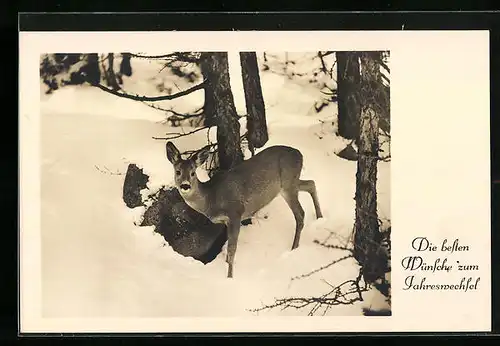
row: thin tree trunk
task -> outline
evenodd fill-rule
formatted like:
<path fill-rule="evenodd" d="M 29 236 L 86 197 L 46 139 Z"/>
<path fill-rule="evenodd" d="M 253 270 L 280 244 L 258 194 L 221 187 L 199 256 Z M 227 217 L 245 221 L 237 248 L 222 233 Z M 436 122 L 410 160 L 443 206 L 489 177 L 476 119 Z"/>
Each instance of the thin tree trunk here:
<path fill-rule="evenodd" d="M 360 111 L 359 102 L 356 97 L 360 81 L 359 56 L 359 52 L 336 52 L 337 66 L 337 81 L 338 115 L 338 131 L 339 135 L 347 139 L 357 139 L 358 135 Z"/>
<path fill-rule="evenodd" d="M 202 53 L 200 60 L 200 67 L 202 74 L 204 78 L 207 82 L 204 88 L 204 104 L 203 108 L 204 120 L 204 126 L 216 126 L 217 124 L 216 118 L 215 103 L 214 95 L 215 91 L 213 87 L 214 84 L 210 82 L 210 79 L 217 78 L 211 76 L 214 74 L 213 69 L 214 67 L 212 62 L 211 53 Z"/>
<path fill-rule="evenodd" d="M 130 61 L 131 59 L 131 54 L 129 53 L 121 53 L 121 55 L 122 59 L 120 63 L 120 67 L 118 73 L 116 74 L 116 78 L 118 82 L 119 86 L 123 84 L 123 75 L 129 76 L 129 78 L 132 74 L 132 70 Z"/>
<path fill-rule="evenodd" d="M 204 104 L 203 108 L 204 120 L 204 126 L 209 126 L 209 127 L 217 125 L 215 108 L 214 91 L 211 83 L 206 83 L 204 90 Z M 204 72 L 203 74 L 205 78 L 210 73 Z"/>
<path fill-rule="evenodd" d="M 110 87 L 114 90 L 119 90 L 120 88 L 118 85 L 116 77 L 114 71 L 114 54 L 109 52 L 108 56 L 108 60 L 107 77 L 107 85 Z"/>
<path fill-rule="evenodd" d="M 356 180 L 356 193 L 355 230 L 354 241 L 355 245 L 354 256 L 362 266 L 364 279 L 370 283 L 382 276 L 387 264 L 381 262 L 381 258 L 379 253 L 381 237 L 379 229 L 377 210 L 377 192 L 376 188 L 379 141 L 378 142 L 379 120 L 379 115 L 373 102 L 380 73 L 378 64 L 374 58 L 374 52 L 362 52 L 361 57 L 361 67 L 362 65 L 360 92 L 361 107 L 360 126 L 358 140 L 358 156 Z"/>
<path fill-rule="evenodd" d="M 268 135 L 264 102 L 261 85 L 256 54 L 255 52 L 240 52 L 240 59 L 242 70 L 243 84 L 246 104 L 247 116 L 247 136 L 249 149 L 253 156 L 256 148 L 261 148 L 268 140 Z"/>
<path fill-rule="evenodd" d="M 227 170 L 238 164 L 243 160 L 243 156 L 240 145 L 240 125 L 237 118 L 236 110 L 230 84 L 228 57 L 227 52 L 215 52 L 211 53 L 202 53 L 202 69 L 204 77 L 207 82 L 205 94 L 209 98 L 205 100 L 205 106 L 209 102 L 209 110 L 214 113 L 208 117 L 211 122 L 210 116 L 212 116 L 217 126 L 217 147 L 219 166 L 220 170 Z"/>
<path fill-rule="evenodd" d="M 120 73 L 129 77 L 132 75 L 132 69 L 130 59 L 131 61 L 131 54 L 129 53 L 122 53 L 122 60 L 120 66 Z"/>
<path fill-rule="evenodd" d="M 99 57 L 97 53 L 86 54 L 86 59 L 87 63 L 83 66 L 81 72 L 85 74 L 85 77 L 87 81 L 91 84 L 96 85 L 94 84 L 99 84 L 101 80 L 101 74 L 99 64 Z"/>
<path fill-rule="evenodd" d="M 263 70 L 269 70 L 269 68 L 267 56 L 266 52 L 263 52 L 263 59 L 264 61 L 263 66 Z"/>

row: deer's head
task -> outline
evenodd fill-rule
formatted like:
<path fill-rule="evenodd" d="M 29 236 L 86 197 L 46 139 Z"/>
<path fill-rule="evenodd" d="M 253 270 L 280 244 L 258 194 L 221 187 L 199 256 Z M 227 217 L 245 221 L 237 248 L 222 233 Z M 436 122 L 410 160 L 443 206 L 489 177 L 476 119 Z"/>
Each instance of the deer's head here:
<path fill-rule="evenodd" d="M 166 153 L 168 160 L 174 165 L 174 180 L 177 188 L 183 197 L 187 197 L 197 189 L 199 181 L 196 175 L 196 169 L 204 163 L 208 159 L 209 153 L 209 148 L 207 147 L 201 149 L 187 159 L 182 159 L 179 151 L 171 141 L 166 144 Z"/>

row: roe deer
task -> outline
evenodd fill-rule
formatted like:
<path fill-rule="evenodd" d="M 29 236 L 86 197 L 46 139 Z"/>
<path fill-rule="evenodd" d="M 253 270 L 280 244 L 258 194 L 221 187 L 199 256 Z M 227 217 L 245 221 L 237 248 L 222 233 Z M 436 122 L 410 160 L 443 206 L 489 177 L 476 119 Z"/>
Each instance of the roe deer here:
<path fill-rule="evenodd" d="M 248 218 L 267 205 L 280 193 L 292 211 L 296 222 L 296 227 L 292 250 L 299 246 L 300 237 L 304 224 L 304 211 L 298 199 L 298 191 L 306 191 L 311 195 L 314 205 L 317 219 L 322 217 L 314 180 L 301 180 L 300 176 L 303 163 L 303 156 L 299 150 L 285 146 L 276 146 L 268 147 L 247 160 L 227 171 L 221 171 L 216 174 L 207 182 L 200 182 L 196 175 L 196 169 L 206 161 L 209 155 L 209 151 L 207 147 L 200 149 L 187 160 L 182 159 L 179 151 L 172 142 L 167 142 L 166 147 L 166 154 L 169 161 L 173 164 L 175 171 L 175 184 L 186 203 L 192 208 L 204 215 L 214 223 L 224 223 L 227 228 L 228 242 L 226 262 L 228 263 L 228 278 L 233 278 L 233 264 L 237 247 L 237 243 L 242 219 Z"/>

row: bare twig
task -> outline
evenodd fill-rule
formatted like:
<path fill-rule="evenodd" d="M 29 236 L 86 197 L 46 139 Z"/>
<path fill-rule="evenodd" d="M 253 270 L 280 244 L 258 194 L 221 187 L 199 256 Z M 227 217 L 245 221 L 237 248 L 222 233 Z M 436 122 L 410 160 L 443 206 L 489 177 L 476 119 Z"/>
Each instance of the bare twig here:
<path fill-rule="evenodd" d="M 96 165 L 93 166 L 100 172 L 105 174 L 114 175 L 123 175 L 124 173 L 118 171 L 114 172 L 113 172 L 108 168 L 105 166 L 103 166 L 105 170 L 104 170 L 100 168 Z"/>
<path fill-rule="evenodd" d="M 209 129 L 208 125 L 203 127 L 201 127 L 189 132 L 183 133 L 166 133 L 166 137 L 152 137 L 153 139 L 158 140 L 169 140 L 178 138 L 190 135 L 194 133 L 196 133 L 203 130 Z"/>
<path fill-rule="evenodd" d="M 310 272 L 305 274 L 299 275 L 301 276 L 296 276 L 291 279 L 293 281 L 299 279 L 305 278 L 311 276 L 316 273 L 317 273 L 334 265 L 340 262 L 349 258 L 351 258 L 354 256 L 351 254 L 345 256 L 335 260 L 329 263 Z"/>
<path fill-rule="evenodd" d="M 343 250 L 351 252 L 353 251 L 353 249 L 347 247 L 330 244 L 328 244 L 325 242 L 321 242 L 317 240 L 313 240 L 314 243 L 327 248 Z"/>
<path fill-rule="evenodd" d="M 320 53 L 322 52 L 320 51 L 318 52 L 318 56 L 322 65 L 322 66 L 321 70 L 331 78 L 333 79 L 333 68 L 329 70 L 327 69 L 326 64 L 323 58 L 333 53 L 334 52 L 328 52 L 324 54 Z M 335 62 L 334 63 L 335 65 Z"/>
<path fill-rule="evenodd" d="M 199 117 L 203 115 L 203 112 L 199 112 L 204 108 L 202 107 L 201 107 L 195 110 L 194 113 L 181 113 L 176 111 L 172 109 L 168 109 L 160 107 L 156 105 L 145 102 L 142 102 L 147 106 L 157 110 L 173 114 L 169 116 L 167 120 L 173 120 L 171 121 L 180 120 L 184 120 L 192 118 Z"/>
<path fill-rule="evenodd" d="M 201 83 L 194 86 L 190 88 L 175 94 L 158 96 L 152 97 L 127 94 L 129 93 L 115 91 L 111 89 L 100 84 L 90 84 L 104 91 L 117 96 L 138 101 L 155 101 L 172 100 L 189 94 L 198 90 L 203 89 L 205 85 L 205 81 Z"/>
<path fill-rule="evenodd" d="M 167 110 L 167 112 L 173 113 L 172 114 L 169 118 L 172 120 L 184 120 L 192 118 L 199 117 L 203 115 L 203 112 L 196 111 L 195 113 L 190 113 L 184 114 L 186 113 L 181 113 L 177 112 L 172 109 L 171 110 Z"/>
<path fill-rule="evenodd" d="M 323 316 L 331 306 L 342 305 L 350 305 L 358 301 L 363 301 L 362 293 L 368 291 L 368 288 L 365 282 L 364 288 L 358 284 L 363 276 L 359 275 L 355 280 L 347 280 L 336 286 L 329 283 L 327 283 L 332 289 L 319 297 L 291 297 L 275 299 L 274 304 L 265 305 L 259 308 L 250 310 L 250 311 L 255 312 L 277 308 L 279 307 L 282 310 L 289 308 L 301 309 L 312 305 L 312 307 L 308 313 L 308 317 L 314 315 L 318 312 L 320 308 L 324 307 Z M 348 288 L 343 290 L 347 286 Z"/>
<path fill-rule="evenodd" d="M 200 60 L 195 57 L 191 57 L 189 53 L 175 52 L 173 53 L 158 55 L 145 55 L 130 53 L 132 57 L 146 59 L 165 59 L 172 58 L 179 61 L 186 62 L 196 62 Z"/>
<path fill-rule="evenodd" d="M 173 53 L 158 55 L 146 55 L 130 53 L 131 57 L 146 59 L 162 59 L 172 57 L 177 55 L 177 53 Z"/>
<path fill-rule="evenodd" d="M 325 57 L 335 53 L 334 51 L 327 51 L 327 52 L 323 54 L 323 53 L 320 52 L 320 57 Z"/>

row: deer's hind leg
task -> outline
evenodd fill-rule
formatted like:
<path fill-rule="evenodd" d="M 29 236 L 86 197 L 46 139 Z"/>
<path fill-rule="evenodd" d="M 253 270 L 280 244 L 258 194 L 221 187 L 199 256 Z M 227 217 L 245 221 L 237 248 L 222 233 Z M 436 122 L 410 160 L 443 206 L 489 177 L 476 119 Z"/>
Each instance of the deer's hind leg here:
<path fill-rule="evenodd" d="M 317 218 L 321 218 L 323 217 L 320 206 L 316 188 L 315 183 L 313 180 L 299 180 L 298 189 L 301 191 L 305 191 L 309 193 L 311 195 L 315 209 L 315 211 Z"/>
<path fill-rule="evenodd" d="M 236 252 L 241 223 L 241 215 L 235 215 L 230 216 L 227 221 L 226 224 L 228 235 L 228 240 L 226 261 L 228 265 L 227 277 L 232 279 L 234 271 L 233 269 Z"/>
<path fill-rule="evenodd" d="M 303 228 L 304 224 L 304 219 L 305 213 L 299 201 L 298 196 L 298 189 L 293 187 L 282 190 L 281 194 L 285 200 L 292 211 L 294 215 L 296 223 L 296 229 L 292 249 L 293 250 L 299 246 L 301 232 Z"/>

